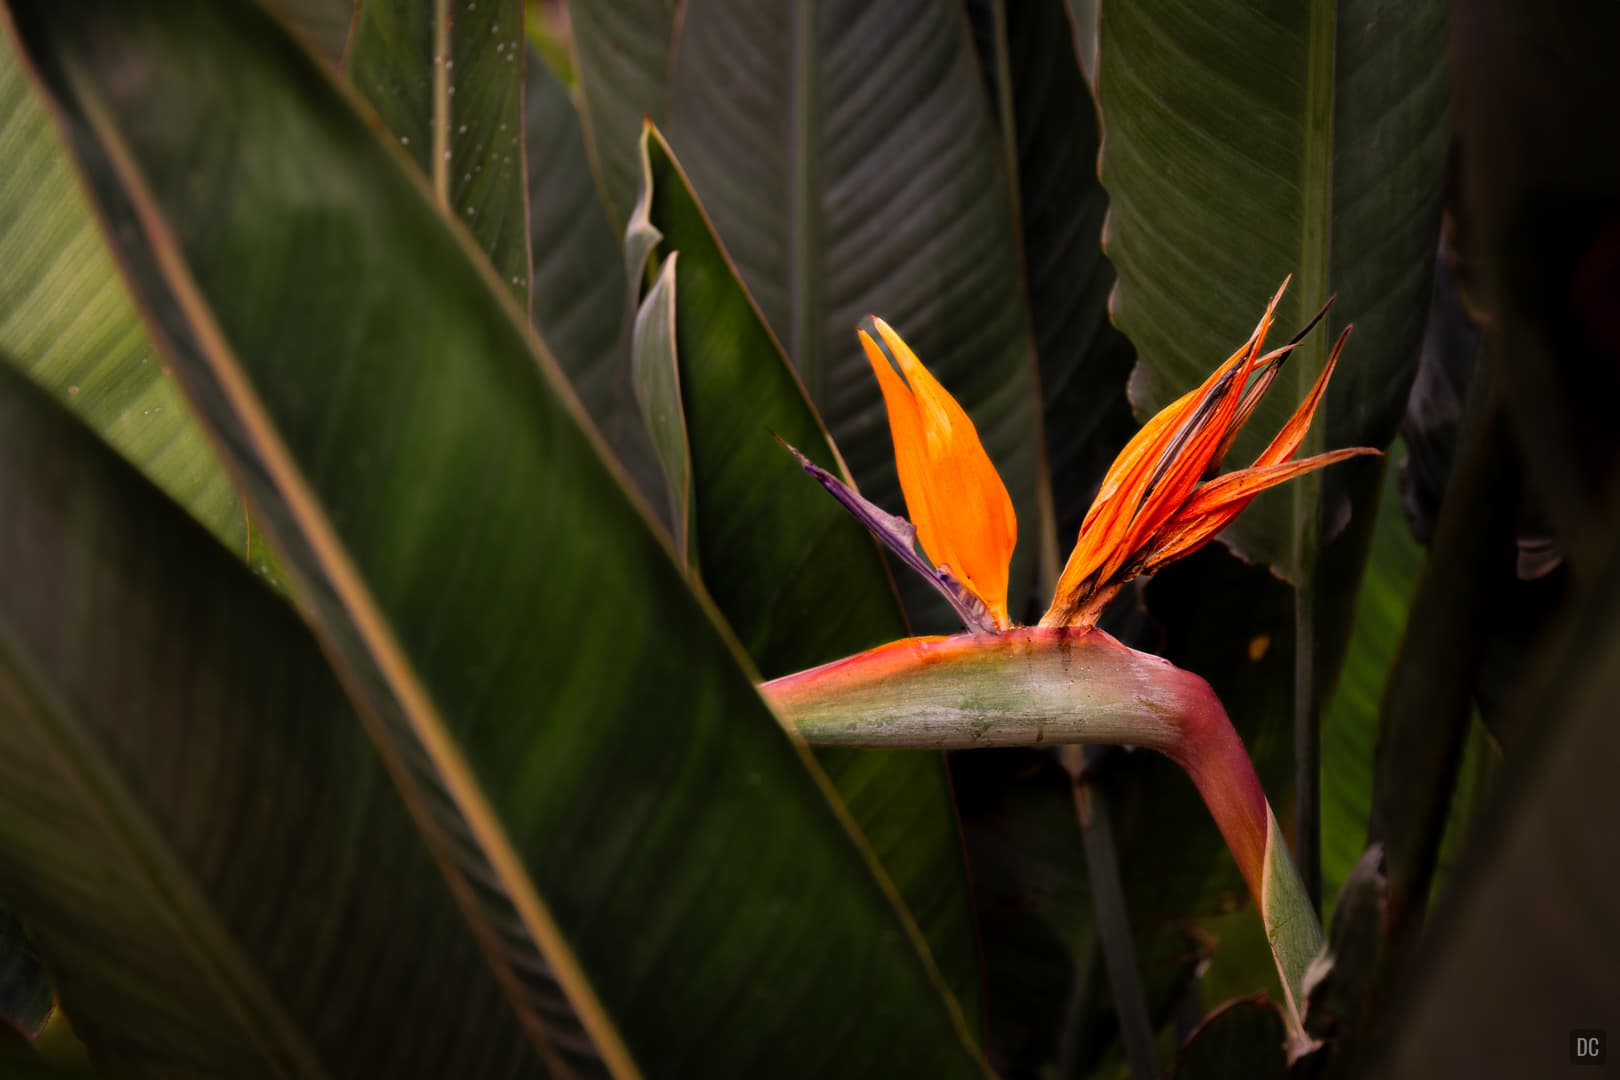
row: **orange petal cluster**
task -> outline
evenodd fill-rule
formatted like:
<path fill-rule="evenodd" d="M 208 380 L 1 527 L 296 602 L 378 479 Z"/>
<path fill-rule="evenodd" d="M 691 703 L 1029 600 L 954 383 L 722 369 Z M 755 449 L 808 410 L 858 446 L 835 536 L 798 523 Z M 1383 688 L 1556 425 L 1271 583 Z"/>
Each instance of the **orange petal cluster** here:
<path fill-rule="evenodd" d="M 1278 350 L 1261 352 L 1288 281 L 1284 282 L 1248 340 L 1203 382 L 1151 418 L 1116 457 L 1086 515 L 1041 626 L 1090 626 L 1120 586 L 1202 546 L 1229 524 L 1258 493 L 1304 473 L 1353 456 L 1378 452 L 1366 447 L 1337 450 L 1294 461 L 1350 331 L 1341 332 L 1314 387 L 1273 440 L 1249 467 L 1215 476 L 1237 434 L 1304 333 Z M 873 319 L 881 346 L 864 329 L 859 336 L 879 381 L 887 407 L 901 485 L 918 539 L 931 561 L 944 566 L 987 606 L 998 630 L 1008 629 L 1007 593 L 1008 567 L 1016 538 L 1016 522 L 1006 489 L 986 454 L 970 419 L 891 328 Z"/>
<path fill-rule="evenodd" d="M 863 327 L 858 335 L 882 389 L 895 448 L 898 475 L 910 517 L 923 550 L 936 565 L 943 566 L 985 604 L 998 630 L 1011 626 L 1007 604 L 1009 562 L 1016 542 L 1016 519 L 1008 492 L 984 449 L 971 419 L 894 331 L 883 320 L 872 319 L 880 344 Z"/>

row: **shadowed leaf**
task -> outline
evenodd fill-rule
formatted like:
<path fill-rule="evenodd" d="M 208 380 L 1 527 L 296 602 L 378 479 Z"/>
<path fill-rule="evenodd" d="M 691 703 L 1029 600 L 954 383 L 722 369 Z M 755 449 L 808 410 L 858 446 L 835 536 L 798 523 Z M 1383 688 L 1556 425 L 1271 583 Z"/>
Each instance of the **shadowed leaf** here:
<path fill-rule="evenodd" d="M 856 1070 L 891 1071 L 899 1054 L 932 1073 L 967 1076 L 976 1067 L 933 969 L 815 770 L 756 695 L 748 671 L 617 474 L 510 294 L 459 229 L 449 228 L 391 138 L 374 132 L 331 77 L 251 6 L 100 3 L 89 17 L 48 4 L 13 7 L 32 56 L 42 64 L 139 290 L 170 336 L 175 371 L 190 384 L 297 582 L 304 608 L 415 814 L 540 1061 L 559 1056 L 582 1071 L 654 1061 L 673 1072 L 820 1074 L 834 1061 Z M 836 1034 L 812 1002 L 840 1002 Z M 199 169 L 195 133 L 207 133 L 210 167 Z"/>

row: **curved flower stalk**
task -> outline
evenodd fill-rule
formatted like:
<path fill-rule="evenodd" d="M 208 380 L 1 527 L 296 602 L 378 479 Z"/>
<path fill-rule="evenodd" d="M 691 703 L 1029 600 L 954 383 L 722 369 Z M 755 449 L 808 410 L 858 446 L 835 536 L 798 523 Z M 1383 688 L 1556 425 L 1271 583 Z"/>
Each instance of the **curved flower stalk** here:
<path fill-rule="evenodd" d="M 1122 585 L 1208 543 L 1262 490 L 1372 448 L 1350 448 L 1294 460 L 1349 333 L 1340 334 L 1312 391 L 1252 464 L 1222 475 L 1218 469 L 1242 427 L 1290 354 L 1323 313 L 1280 349 L 1262 352 L 1285 281 L 1249 339 L 1197 387 L 1153 416 L 1123 449 L 1103 479 L 1045 614 L 1035 627 L 1014 626 L 1007 603 L 1008 568 L 1017 535 L 1012 503 L 969 418 L 889 325 L 873 318 L 858 334 L 885 398 L 909 520 L 883 511 L 799 454 L 800 463 L 907 564 L 950 600 L 969 631 L 958 636 L 911 638 L 764 684 L 764 694 L 802 738 L 815 745 L 956 748 L 1094 743 L 1144 746 L 1165 753 L 1186 770 L 1214 817 L 1260 910 L 1281 979 L 1295 1049 L 1307 1044 L 1300 1018 L 1306 968 L 1322 944 L 1320 927 L 1243 745 L 1207 682 L 1156 657 L 1131 650 L 1094 626 L 1104 607 Z"/>

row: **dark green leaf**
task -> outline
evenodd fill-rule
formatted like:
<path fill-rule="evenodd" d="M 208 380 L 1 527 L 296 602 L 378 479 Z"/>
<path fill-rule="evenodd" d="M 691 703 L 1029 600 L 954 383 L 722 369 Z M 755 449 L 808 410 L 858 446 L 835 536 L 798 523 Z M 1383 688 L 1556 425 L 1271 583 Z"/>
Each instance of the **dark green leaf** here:
<path fill-rule="evenodd" d="M 524 65 L 528 50 L 523 30 L 523 0 L 365 0 L 360 5 L 345 65 L 353 85 L 372 105 L 429 182 L 440 210 L 464 223 L 498 275 L 526 309 L 529 304 L 530 255 L 524 168 Z"/>
<path fill-rule="evenodd" d="M 1397 954 L 1405 952 L 1423 917 L 1468 732 L 1473 695 L 1496 597 L 1480 584 L 1512 576 L 1514 504 L 1504 493 L 1517 491 L 1518 481 L 1504 415 L 1492 406 L 1478 420 L 1448 494 L 1428 560 L 1418 580 L 1398 652 L 1384 688 L 1373 765 L 1369 839 L 1384 844 L 1389 882 L 1389 927 Z"/>
<path fill-rule="evenodd" d="M 334 62 L 341 60 L 348 39 L 358 0 L 270 0 L 269 6 L 283 17 L 294 29 L 303 34 L 321 55 Z"/>
<path fill-rule="evenodd" d="M 1295 280 L 1279 312 L 1280 329 L 1291 334 L 1335 291 L 1340 295 L 1326 326 L 1297 351 L 1233 453 L 1245 465 L 1293 409 L 1322 368 L 1328 344 L 1343 325 L 1358 324 L 1307 447 L 1384 446 L 1395 432 L 1415 365 L 1427 305 L 1448 128 L 1444 4 L 1438 0 L 1353 0 L 1343 3 L 1248 0 L 1193 16 L 1179 3 L 1102 4 L 1097 82 L 1106 133 L 1100 173 L 1112 199 L 1104 246 L 1120 275 L 1112 315 L 1140 351 L 1132 396 L 1141 411 L 1154 411 L 1199 382 L 1249 334 L 1270 296 L 1289 273 Z M 1292 578 L 1308 571 L 1316 540 L 1315 484 L 1310 479 L 1256 501 L 1226 534 L 1247 556 L 1273 563 Z M 1343 512 L 1329 501 L 1328 534 Z"/>
<path fill-rule="evenodd" d="M 0 716 L 0 896 L 26 918 L 81 1036 L 117 1075 L 414 1075 L 534 1075 L 537 1065 L 427 851 L 315 643 L 289 607 L 62 410 L 0 369 L 0 503 L 9 509 L 0 537 Z"/>
<path fill-rule="evenodd" d="M 609 211 L 616 222 L 627 222 L 636 199 L 640 175 L 638 146 L 645 118 L 661 124 L 665 118 L 676 0 L 583 0 L 569 5 L 588 145 Z"/>
<path fill-rule="evenodd" d="M 872 312 L 890 322 L 972 417 L 1009 490 L 1024 537 L 1014 557 L 1010 596 L 1023 597 L 1031 581 L 1042 522 L 1036 512 L 1042 439 L 1038 384 L 1020 281 L 1012 202 L 965 15 L 951 4 L 906 0 L 877 5 L 849 2 L 751 8 L 694 0 L 683 11 L 669 99 L 669 137 L 766 321 L 784 345 L 863 493 L 891 513 L 902 509 L 881 395 L 853 332 L 860 317 Z"/>
<path fill-rule="evenodd" d="M 1006 69 L 997 81 L 1010 106 L 1026 280 L 1045 405 L 1047 458 L 1057 531 L 1057 561 L 1065 558 L 1104 471 L 1135 430 L 1125 389 L 1135 359 L 1131 344 L 1108 322 L 1107 301 L 1115 277 L 1099 246 L 1108 198 L 1097 178 L 1098 127 L 1095 106 L 1076 57 L 1071 24 L 1061 0 L 1011 3 L 995 0 L 1005 11 Z"/>
<path fill-rule="evenodd" d="M 1385 468 L 1379 505 L 1371 509 L 1377 516 L 1371 553 L 1360 581 L 1346 655 L 1336 683 L 1322 710 L 1321 757 L 1322 820 L 1321 840 L 1324 898 L 1331 903 L 1366 846 L 1372 791 L 1374 745 L 1378 730 L 1379 705 L 1385 682 L 1406 625 L 1424 553 L 1412 537 L 1401 509 L 1396 469 Z"/>
<path fill-rule="evenodd" d="M 1174 1074 L 1180 1080 L 1223 1080 L 1240 1076 L 1248 1080 L 1282 1080 L 1289 1074 L 1284 1052 L 1285 1028 L 1282 1016 L 1276 1006 L 1263 999 L 1246 999 L 1228 1003 L 1215 1011 L 1200 1025 L 1181 1049 Z"/>
<path fill-rule="evenodd" d="M 647 135 L 647 186 L 632 220 L 645 222 L 665 259 L 663 272 L 643 304 L 644 315 L 666 281 L 672 286 L 679 361 L 679 397 L 690 442 L 696 555 L 707 588 L 764 675 L 772 677 L 815 666 L 906 635 L 906 625 L 874 540 L 861 524 L 811 479 L 773 434 L 842 474 L 841 463 L 815 411 L 718 242 L 681 170 L 656 132 Z M 961 849 L 944 758 L 929 752 L 822 751 L 817 754 L 922 927 L 937 962 L 969 1016 L 975 1016 L 979 994 L 973 923 Z"/>
<path fill-rule="evenodd" d="M 533 258 L 531 320 L 567 375 L 583 405 L 649 502 L 657 505 L 665 499 L 663 483 L 631 390 L 625 332 L 627 315 L 626 284 L 621 245 L 601 203 L 587 158 L 580 119 L 568 92 L 546 62 L 531 49 L 525 69 L 525 123 L 531 252 Z"/>
<path fill-rule="evenodd" d="M 670 1072 L 821 1074 L 833 1066 L 882 1074 L 904 1064 L 942 1076 L 976 1069 L 933 967 L 815 772 L 758 697 L 736 653 L 582 421 L 552 359 L 537 351 L 525 317 L 461 231 L 448 228 L 392 138 L 378 137 L 328 74 L 250 6 L 154 3 L 16 6 L 27 43 L 74 128 L 77 146 L 141 293 L 173 341 L 176 371 L 191 384 L 295 577 L 305 608 L 437 850 L 468 917 L 541 1051 L 576 1061 L 597 1054 L 622 1071 L 639 1061 Z"/>
<path fill-rule="evenodd" d="M 1613 781 L 1614 762 L 1620 761 L 1620 727 L 1615 724 L 1614 703 L 1620 691 L 1620 627 L 1614 615 L 1620 602 L 1620 564 L 1612 541 L 1606 571 L 1593 581 L 1544 653 L 1544 661 L 1518 697 L 1520 744 L 1512 748 L 1514 765 L 1482 819 L 1451 889 L 1436 909 L 1427 949 L 1419 954 L 1408 992 L 1388 1010 L 1396 1029 L 1390 1059 L 1379 1066 L 1379 1074 L 1403 1079 L 1444 1074 L 1526 1076 L 1563 1070 L 1572 1063 L 1571 1035 L 1577 1029 L 1606 1029 L 1608 1061 L 1614 1062 L 1614 1016 L 1620 1015 L 1620 984 L 1614 977 L 1615 942 L 1620 940 L 1620 875 L 1614 853 L 1613 823 L 1620 818 L 1620 786 Z"/>

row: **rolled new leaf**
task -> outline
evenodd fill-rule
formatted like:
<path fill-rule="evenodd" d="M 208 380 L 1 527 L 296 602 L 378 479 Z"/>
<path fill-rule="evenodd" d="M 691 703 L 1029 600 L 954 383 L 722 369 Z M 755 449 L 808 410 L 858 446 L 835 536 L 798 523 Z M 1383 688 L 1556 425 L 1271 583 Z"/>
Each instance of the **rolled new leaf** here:
<path fill-rule="evenodd" d="M 1261 913 L 1284 991 L 1291 1042 L 1296 1050 L 1307 1045 L 1300 1014 L 1306 968 L 1323 944 L 1320 927 L 1243 745 L 1218 698 L 1204 679 L 1151 655 L 1132 650 L 1101 630 L 1029 627 L 994 635 L 910 638 L 764 684 L 762 691 L 788 724 L 809 744 L 860 747 L 953 749 L 1086 743 L 1128 745 L 1159 750 L 1183 767 L 1199 791 L 1236 860 Z"/>

